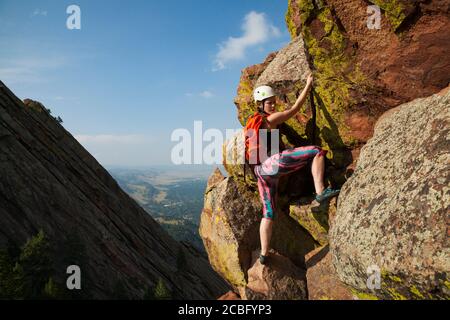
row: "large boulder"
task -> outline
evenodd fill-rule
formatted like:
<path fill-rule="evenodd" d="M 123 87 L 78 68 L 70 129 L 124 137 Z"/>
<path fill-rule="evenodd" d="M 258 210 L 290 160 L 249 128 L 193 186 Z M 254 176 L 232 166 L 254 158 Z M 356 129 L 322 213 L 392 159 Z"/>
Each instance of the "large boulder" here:
<path fill-rule="evenodd" d="M 259 214 L 261 207 L 259 201 L 256 195 L 243 191 L 243 194 L 238 188 L 238 186 L 232 178 L 223 178 L 222 181 L 217 180 L 215 184 L 208 183 L 209 187 L 205 195 L 204 207 L 201 216 L 199 229 L 199 233 L 202 239 L 209 258 L 210 263 L 213 267 L 222 277 L 236 288 L 246 284 L 246 272 L 250 263 L 250 253 L 257 247 Z M 213 175 L 210 180 L 215 176 Z"/>
<path fill-rule="evenodd" d="M 383 298 L 403 299 L 401 298 L 422 299 L 449 298 L 450 250 L 448 244 L 448 236 L 450 193 L 449 183 L 450 145 L 449 125 L 450 113 L 450 90 L 427 98 L 421 98 L 400 106 L 381 118 L 376 126 L 374 136 L 363 148 L 354 174 L 342 188 L 335 220 L 330 232 L 331 251 L 337 272 L 341 280 L 359 290 L 368 292 L 367 286 L 368 268 L 375 265 L 380 270 L 382 279 L 381 288 L 371 293 Z"/>
<path fill-rule="evenodd" d="M 289 208 L 290 216 L 298 222 L 301 226 L 307 230 L 320 245 L 324 245 L 328 244 L 329 219 L 335 216 L 336 210 L 336 198 L 331 199 L 331 201 L 320 204 L 311 197 L 301 197 L 299 200 L 291 204 Z"/>
<path fill-rule="evenodd" d="M 236 183 L 233 177 L 218 179 L 216 171 L 211 177 L 216 183 L 209 183 L 205 197 L 204 208 L 201 215 L 199 232 L 202 238 L 211 264 L 215 270 L 237 290 L 247 285 L 248 279 L 247 271 L 252 266 L 252 252 L 260 249 L 259 227 L 262 216 L 262 205 L 256 190 L 247 189 Z M 300 268 L 304 268 L 304 255 L 319 245 L 310 234 L 290 217 L 282 212 L 275 217 L 271 246 L 278 252 L 288 258 Z"/>
<path fill-rule="evenodd" d="M 308 297 L 309 300 L 342 300 L 367 299 L 367 295 L 355 294 L 352 289 L 340 281 L 332 263 L 332 258 L 329 252 L 329 246 L 327 245 L 314 250 L 307 254 L 306 258 Z"/>
<path fill-rule="evenodd" d="M 259 251 L 255 251 L 252 255 L 252 266 L 248 271 L 248 285 L 240 288 L 241 297 L 246 300 L 303 300 L 307 299 L 307 291 L 305 270 L 297 266 L 287 258 L 274 251 L 271 252 L 270 260 L 266 265 L 262 265 L 258 259 Z"/>

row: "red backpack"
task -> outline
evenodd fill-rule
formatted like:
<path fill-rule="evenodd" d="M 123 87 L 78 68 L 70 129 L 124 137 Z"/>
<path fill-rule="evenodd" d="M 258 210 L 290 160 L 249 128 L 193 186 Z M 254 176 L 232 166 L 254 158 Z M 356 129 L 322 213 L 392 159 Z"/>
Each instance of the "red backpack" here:
<path fill-rule="evenodd" d="M 260 142 L 259 139 L 259 130 L 261 126 L 266 120 L 266 116 L 265 116 L 258 112 L 256 112 L 247 119 L 246 125 L 244 129 L 245 141 L 245 157 L 246 161 L 252 160 L 252 165 L 256 165 L 260 164 L 259 151 Z"/>

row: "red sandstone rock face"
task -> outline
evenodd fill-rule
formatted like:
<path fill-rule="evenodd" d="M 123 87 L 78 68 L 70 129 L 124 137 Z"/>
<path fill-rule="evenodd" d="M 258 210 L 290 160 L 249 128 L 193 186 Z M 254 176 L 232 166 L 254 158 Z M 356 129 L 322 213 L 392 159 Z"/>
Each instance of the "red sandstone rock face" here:
<path fill-rule="evenodd" d="M 450 40 L 447 33 L 450 28 L 449 1 L 401 1 L 405 18 L 395 32 L 393 28 L 393 24 L 388 17 L 389 13 L 382 10 L 381 28 L 371 30 L 367 28 L 367 6 L 378 1 L 350 0 L 346 1 L 334 0 L 301 2 L 311 4 L 317 12 L 318 7 L 317 2 L 332 9 L 333 16 L 346 40 L 346 54 L 353 59 L 353 68 L 358 68 L 366 78 L 362 86 L 352 88 L 352 95 L 368 117 L 375 112 L 375 117 L 379 116 L 384 110 L 419 97 L 425 97 L 437 92 L 448 85 L 450 78 L 450 59 L 448 53 L 450 49 Z M 295 26 L 294 30 L 296 36 L 302 34 L 304 28 L 311 29 L 315 39 L 320 39 L 325 35 L 324 24 L 318 19 L 309 17 L 310 21 L 301 21 L 301 14 L 305 9 L 306 4 L 300 5 L 299 1 L 291 0 L 290 5 L 291 21 Z M 373 120 L 367 128 L 367 133 L 372 131 Z"/>
<path fill-rule="evenodd" d="M 306 257 L 307 279 L 309 300 L 354 300 L 355 298 L 349 287 L 348 287 L 340 281 L 337 274 L 334 269 L 328 245 L 310 252 Z"/>
<path fill-rule="evenodd" d="M 281 255 L 274 251 L 271 252 L 268 262 L 264 266 L 260 263 L 258 258 L 260 250 L 253 252 L 252 266 L 248 271 L 248 283 L 246 287 L 240 288 L 241 294 L 244 299 L 251 300 L 263 300 L 267 299 L 284 300 L 303 300 L 307 299 L 306 279 L 305 271 L 291 262 L 289 258 Z"/>
<path fill-rule="evenodd" d="M 218 300 L 241 300 L 239 296 L 235 293 L 231 291 L 230 291 L 218 298 Z"/>
<path fill-rule="evenodd" d="M 372 136 L 375 123 L 382 114 L 391 108 L 419 97 L 429 96 L 447 86 L 450 80 L 450 40 L 447 33 L 450 28 L 450 1 L 428 1 L 334 0 L 290 0 L 286 20 L 293 38 L 290 44 L 276 53 L 271 53 L 263 63 L 249 67 L 243 70 L 235 102 L 238 108 L 238 117 L 243 125 L 245 120 L 256 108 L 252 100 L 252 91 L 258 84 L 272 85 L 280 95 L 279 104 L 281 109 L 292 106 L 304 84 L 303 78 L 307 71 L 305 66 L 311 67 L 315 74 L 314 88 L 317 117 L 315 127 L 311 120 L 310 98 L 297 116 L 286 123 L 288 129 L 281 133 L 288 139 L 294 141 L 293 146 L 305 144 L 317 144 L 331 151 L 328 158 L 333 162 L 331 180 L 340 186 L 349 174 L 346 170 L 354 167 L 360 149 Z M 378 3 L 382 9 L 380 29 L 369 29 L 367 25 L 368 17 L 367 6 Z M 291 70 L 301 70 L 297 78 L 290 76 Z"/>
<path fill-rule="evenodd" d="M 367 2 L 360 0 L 341 1 L 337 0 L 327 0 L 328 4 L 333 7 L 336 16 L 342 24 L 350 43 L 357 48 L 355 58 L 355 63 L 373 84 L 374 89 L 380 90 L 380 94 L 375 94 L 370 97 L 373 105 L 377 103 L 377 98 L 388 108 L 417 98 L 431 95 L 447 85 L 450 79 L 450 61 L 448 53 L 450 49 L 450 40 L 448 36 L 448 30 L 450 30 L 449 1 L 431 1 L 427 4 L 416 2 L 413 6 L 410 2 L 404 1 L 408 6 L 405 10 L 408 17 L 395 33 L 389 20 L 384 15 L 381 20 L 381 29 L 369 30 L 366 25 L 367 17 Z"/>
<path fill-rule="evenodd" d="M 250 112 L 240 112 L 240 110 L 245 109 L 245 106 L 253 104 L 253 91 L 255 84 L 259 77 L 263 72 L 268 65 L 276 56 L 276 52 L 274 52 L 269 54 L 263 63 L 250 66 L 242 70 L 241 75 L 240 81 L 237 90 L 238 94 L 234 101 L 235 105 L 237 106 L 238 112 L 238 117 L 241 123 L 244 123 L 245 119 L 252 113 Z"/>

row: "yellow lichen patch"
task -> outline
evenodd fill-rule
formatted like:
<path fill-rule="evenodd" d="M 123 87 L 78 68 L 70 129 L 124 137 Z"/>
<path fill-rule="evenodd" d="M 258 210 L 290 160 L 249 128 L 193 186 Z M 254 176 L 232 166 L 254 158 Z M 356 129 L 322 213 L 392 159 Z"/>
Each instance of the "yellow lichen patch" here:
<path fill-rule="evenodd" d="M 413 294 L 421 299 L 425 299 L 425 298 L 415 286 L 413 286 L 410 288 L 410 292 L 413 293 Z"/>
<path fill-rule="evenodd" d="M 397 0 L 371 0 L 371 2 L 377 5 L 386 12 L 385 13 L 385 14 L 389 21 L 394 31 L 399 27 L 404 20 L 405 20 L 406 16 L 404 13 L 404 8 L 402 4 Z"/>
<path fill-rule="evenodd" d="M 245 126 L 246 120 L 251 115 L 256 111 L 257 107 L 253 100 L 253 88 L 251 83 L 245 78 L 241 78 L 241 82 L 239 84 L 236 103 L 239 105 L 238 112 L 238 119 L 242 126 Z"/>
<path fill-rule="evenodd" d="M 241 286 L 245 286 L 247 284 L 244 273 L 239 263 L 237 248 L 237 244 L 222 241 L 221 243 L 216 242 L 214 246 L 209 248 L 211 252 L 209 256 L 211 264 L 217 272 L 221 274 L 223 278 L 231 284 L 237 287 Z"/>
<path fill-rule="evenodd" d="M 445 280 L 444 283 L 445 286 L 449 289 L 450 289 L 450 281 Z"/>
<path fill-rule="evenodd" d="M 291 39 L 295 38 L 298 34 L 297 27 L 293 19 L 293 17 L 295 14 L 294 10 L 297 9 L 299 10 L 298 14 L 300 19 L 301 24 L 305 23 L 309 18 L 311 14 L 314 10 L 314 4 L 312 0 L 288 0 L 288 8 L 285 16 L 285 20 L 286 24 L 291 36 Z"/>
<path fill-rule="evenodd" d="M 291 36 L 291 39 L 295 38 L 297 35 L 295 23 L 293 21 L 292 15 L 293 15 L 292 11 L 291 2 L 293 0 L 288 0 L 288 9 L 285 17 L 285 21 L 289 32 Z"/>
<path fill-rule="evenodd" d="M 304 228 L 305 228 L 309 233 L 320 245 L 324 245 L 328 243 L 328 237 L 327 239 L 328 229 L 328 223 L 327 212 L 322 212 L 314 214 L 312 211 L 312 205 L 291 205 L 289 215 L 296 221 Z"/>
<path fill-rule="evenodd" d="M 407 298 L 398 292 L 396 289 L 392 288 L 388 288 L 387 291 L 392 298 L 392 299 L 397 300 L 407 300 Z"/>
<path fill-rule="evenodd" d="M 228 282 L 232 285 L 237 287 L 246 284 L 244 270 L 242 270 L 240 263 L 237 242 L 232 232 L 229 224 L 223 211 L 219 208 L 214 209 L 211 215 L 202 214 L 199 230 L 199 233 L 203 240 L 211 266 Z"/>
<path fill-rule="evenodd" d="M 345 149 L 351 143 L 355 143 L 355 139 L 351 136 L 349 128 L 345 123 L 344 118 L 345 112 L 354 102 L 350 96 L 349 92 L 352 86 L 364 83 L 364 76 L 354 64 L 353 58 L 346 51 L 347 39 L 334 20 L 332 13 L 329 7 L 318 8 L 310 7 L 312 1 L 301 1 L 297 3 L 303 13 L 308 15 L 309 20 L 317 19 L 321 22 L 324 35 L 317 39 L 308 22 L 302 25 L 302 34 L 305 44 L 315 68 L 314 100 L 316 108 L 316 126 L 318 130 L 318 135 L 316 143 L 330 151 L 329 156 L 338 167 L 346 165 Z"/>
<path fill-rule="evenodd" d="M 402 281 L 402 279 L 396 276 L 389 275 L 388 277 L 392 280 L 396 282 L 401 283 Z"/>
<path fill-rule="evenodd" d="M 352 294 L 358 298 L 360 300 L 378 300 L 380 299 L 376 296 L 372 294 L 367 293 L 359 291 L 355 289 L 351 289 Z"/>

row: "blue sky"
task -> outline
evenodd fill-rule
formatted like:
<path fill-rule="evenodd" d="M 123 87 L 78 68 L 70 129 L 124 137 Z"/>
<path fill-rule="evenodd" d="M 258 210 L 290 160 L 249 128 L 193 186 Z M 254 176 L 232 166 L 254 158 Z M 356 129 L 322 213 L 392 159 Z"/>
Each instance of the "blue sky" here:
<path fill-rule="evenodd" d="M 183 128 L 193 131 L 194 120 L 202 120 L 204 129 L 215 128 L 223 131 L 227 128 L 239 128 L 233 101 L 242 68 L 263 61 L 267 54 L 285 46 L 290 40 L 284 21 L 288 1 L 260 0 L 127 1 L 18 1 L 0 0 L 0 79 L 21 99 L 30 98 L 40 101 L 64 120 L 63 125 L 104 165 L 142 166 L 170 163 L 170 152 L 175 143 L 169 139 L 174 129 Z M 69 30 L 66 26 L 67 6 L 77 4 L 81 10 L 81 30 Z"/>

